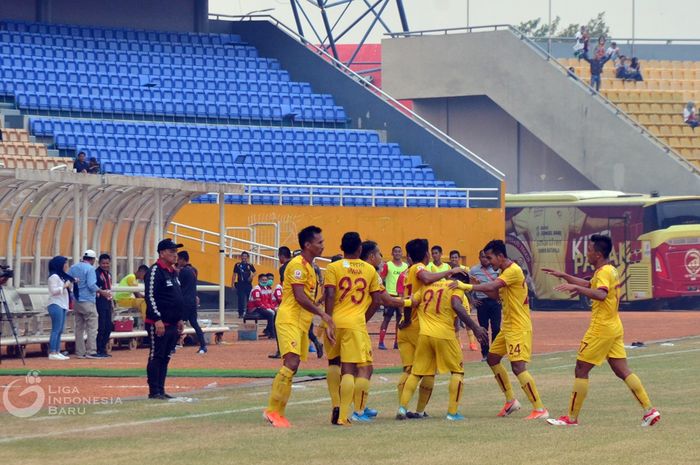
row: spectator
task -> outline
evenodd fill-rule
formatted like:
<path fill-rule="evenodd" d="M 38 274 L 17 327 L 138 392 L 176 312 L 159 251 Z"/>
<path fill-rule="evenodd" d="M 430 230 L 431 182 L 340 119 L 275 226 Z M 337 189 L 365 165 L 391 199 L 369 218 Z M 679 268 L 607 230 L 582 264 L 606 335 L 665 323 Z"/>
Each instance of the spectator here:
<path fill-rule="evenodd" d="M 203 332 L 198 322 L 197 308 L 199 304 L 199 300 L 196 289 L 198 277 L 198 271 L 189 262 L 190 258 L 187 251 L 180 251 L 177 255 L 177 261 L 178 277 L 184 302 L 184 313 L 182 319 L 189 322 L 190 325 L 194 330 L 198 339 L 199 347 L 197 354 L 202 355 L 207 353 L 207 347 Z"/>
<path fill-rule="evenodd" d="M 157 250 L 159 258 L 150 268 L 144 279 L 145 293 L 148 297 L 147 304 L 146 330 L 151 341 L 147 367 L 147 375 L 149 390 L 149 399 L 169 399 L 173 397 L 166 393 L 164 388 L 170 356 L 184 328 L 182 317 L 184 310 L 184 301 L 176 271 L 174 267 L 178 260 L 177 251 L 183 245 L 174 243 L 171 239 L 164 239 L 158 243 Z"/>
<path fill-rule="evenodd" d="M 86 160 L 86 156 L 85 152 L 80 151 L 74 163 L 73 168 L 76 173 L 88 173 L 89 168 L 89 164 Z"/>
<path fill-rule="evenodd" d="M 616 67 L 617 67 L 617 63 L 619 58 L 621 58 L 620 51 L 620 50 L 616 42 L 613 41 L 606 51 L 606 54 Z"/>
<path fill-rule="evenodd" d="M 609 57 L 606 57 L 604 53 L 601 57 L 597 57 L 590 59 L 587 55 L 583 55 L 583 59 L 589 63 L 590 67 L 590 72 L 591 76 L 590 81 L 590 86 L 594 88 L 596 91 L 600 91 L 601 75 L 605 64 L 609 59 Z"/>
<path fill-rule="evenodd" d="M 576 73 L 575 68 L 573 67 L 569 67 L 567 71 L 567 76 L 572 78 L 574 79 L 578 79 Z"/>
<path fill-rule="evenodd" d="M 694 130 L 700 124 L 698 120 L 696 107 L 693 101 L 689 101 L 684 108 L 683 113 L 684 122 L 688 125 Z"/>
<path fill-rule="evenodd" d="M 87 172 L 90 174 L 99 174 L 100 172 L 100 165 L 96 158 L 92 156 L 89 160 Z"/>
<path fill-rule="evenodd" d="M 627 59 L 624 55 L 620 55 L 617 63 L 615 69 L 615 77 L 619 79 L 625 79 L 627 75 L 628 70 L 627 68 L 628 64 L 627 63 Z"/>
<path fill-rule="evenodd" d="M 107 254 L 101 254 L 98 259 L 98 267 L 95 271 L 96 275 L 96 282 L 98 289 L 96 293 L 96 308 L 98 316 L 98 325 L 96 341 L 97 357 L 102 358 L 107 358 L 112 356 L 107 353 L 107 347 L 113 327 L 113 316 L 112 312 L 113 308 L 112 283 L 112 277 L 110 272 L 111 262 L 111 257 Z"/>
<path fill-rule="evenodd" d="M 604 36 L 600 36 L 594 52 L 594 56 L 597 58 L 601 58 L 606 55 L 606 51 L 605 47 L 606 39 Z"/>
<path fill-rule="evenodd" d="M 580 26 L 580 30 L 576 33 L 575 37 L 576 41 L 573 47 L 574 52 L 574 56 L 581 60 L 583 56 L 587 56 L 588 52 L 588 48 L 590 36 L 588 30 L 587 26 Z"/>
<path fill-rule="evenodd" d="M 641 66 L 637 57 L 632 57 L 629 66 L 627 70 L 625 79 L 629 80 L 633 80 L 639 82 L 644 80 L 641 73 Z"/>
<path fill-rule="evenodd" d="M 474 305 L 476 308 L 479 325 L 488 331 L 490 324 L 491 332 L 491 341 L 493 341 L 500 331 L 501 319 L 501 303 L 498 298 L 498 294 L 489 295 L 483 292 L 474 292 Z M 492 267 L 483 250 L 479 254 L 479 264 L 474 266 L 470 269 L 470 275 L 473 279 L 472 283 L 483 284 L 496 280 L 499 274 Z M 481 346 L 482 361 L 486 361 L 486 358 L 489 351 L 489 344 Z"/>
<path fill-rule="evenodd" d="M 67 274 L 68 268 L 68 262 L 67 258 L 60 256 L 55 256 L 48 264 L 49 271 L 48 286 L 49 290 L 48 307 L 48 312 L 50 316 L 52 325 L 49 346 L 49 360 L 67 360 L 70 358 L 60 353 L 60 340 L 64 327 L 66 315 L 69 308 L 70 293 L 72 293 L 74 278 Z"/>
<path fill-rule="evenodd" d="M 250 293 L 252 289 L 252 283 L 256 270 L 254 266 L 249 263 L 249 254 L 246 252 L 241 252 L 241 261 L 235 264 L 233 269 L 232 286 L 236 288 L 237 292 L 238 314 L 240 319 L 242 318 L 247 309 L 247 304 Z"/>
<path fill-rule="evenodd" d="M 97 358 L 96 353 L 96 340 L 98 325 L 98 316 L 96 308 L 96 294 L 98 290 L 94 265 L 97 254 L 89 249 L 84 252 L 82 261 L 70 267 L 69 274 L 76 279 L 78 289 L 77 298 L 74 307 L 75 354 L 79 358 Z M 84 338 L 87 331 L 87 339 Z"/>
<path fill-rule="evenodd" d="M 273 309 L 272 289 L 271 288 L 272 283 L 268 283 L 268 274 L 261 274 L 258 278 L 258 284 L 251 291 L 250 297 L 248 301 L 248 305 L 246 317 L 248 318 L 263 319 L 267 321 L 267 325 L 263 333 L 266 336 L 271 339 L 275 338 L 276 334 L 274 325 L 275 313 Z"/>
<path fill-rule="evenodd" d="M 139 310 L 141 315 L 142 321 L 145 320 L 146 312 L 146 305 L 143 293 L 139 292 L 129 293 L 131 292 L 120 292 L 115 295 L 116 302 L 119 307 L 130 308 L 134 308 Z M 142 264 L 135 273 L 131 273 L 122 278 L 118 285 L 120 287 L 135 287 L 142 283 L 146 274 L 149 270 L 148 266 Z"/>

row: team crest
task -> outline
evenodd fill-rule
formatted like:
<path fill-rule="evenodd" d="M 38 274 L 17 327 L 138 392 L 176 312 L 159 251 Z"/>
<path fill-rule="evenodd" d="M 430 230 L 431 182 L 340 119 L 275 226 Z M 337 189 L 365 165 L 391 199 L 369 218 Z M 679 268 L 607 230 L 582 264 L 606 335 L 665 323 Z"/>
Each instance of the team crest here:
<path fill-rule="evenodd" d="M 294 273 L 294 277 L 298 279 L 300 279 L 302 276 L 302 271 L 300 270 L 295 270 Z"/>

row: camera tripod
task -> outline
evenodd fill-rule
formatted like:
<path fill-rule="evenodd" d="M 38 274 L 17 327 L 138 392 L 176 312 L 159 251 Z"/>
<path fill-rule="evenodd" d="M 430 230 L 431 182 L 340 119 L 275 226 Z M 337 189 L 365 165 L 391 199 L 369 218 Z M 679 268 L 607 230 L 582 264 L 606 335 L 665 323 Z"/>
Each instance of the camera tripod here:
<path fill-rule="evenodd" d="M 10 327 L 17 345 L 18 351 L 22 360 L 23 365 L 26 365 L 24 354 L 20 347 L 17 329 L 15 323 L 14 318 L 7 302 L 7 299 L 3 288 L 0 285 L 0 299 L 2 302 L 2 310 L 0 310 L 0 340 L 2 336 L 2 324 L 3 320 L 7 321 Z M 0 364 L 2 359 L 1 349 L 0 352 Z M 4 313 L 4 319 L 3 316 L 3 311 Z"/>

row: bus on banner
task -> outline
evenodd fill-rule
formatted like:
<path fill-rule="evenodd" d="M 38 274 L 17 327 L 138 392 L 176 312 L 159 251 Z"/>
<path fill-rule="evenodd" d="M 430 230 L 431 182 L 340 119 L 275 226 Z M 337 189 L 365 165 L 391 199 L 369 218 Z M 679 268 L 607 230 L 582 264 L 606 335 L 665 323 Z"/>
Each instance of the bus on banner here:
<path fill-rule="evenodd" d="M 554 268 L 582 278 L 590 278 L 594 270 L 585 258 L 589 237 L 594 234 L 609 234 L 614 242 L 610 259 L 618 269 L 621 279 L 621 308 L 650 309 L 673 308 L 700 309 L 700 196 L 671 197 L 654 195 L 630 194 L 613 191 L 569 191 L 516 194 L 506 194 L 506 243 L 509 257 L 519 263 L 525 272 L 532 309 L 561 308 L 587 308 L 590 303 L 585 298 L 572 296 L 554 290 L 560 280 L 543 272 L 541 268 Z"/>

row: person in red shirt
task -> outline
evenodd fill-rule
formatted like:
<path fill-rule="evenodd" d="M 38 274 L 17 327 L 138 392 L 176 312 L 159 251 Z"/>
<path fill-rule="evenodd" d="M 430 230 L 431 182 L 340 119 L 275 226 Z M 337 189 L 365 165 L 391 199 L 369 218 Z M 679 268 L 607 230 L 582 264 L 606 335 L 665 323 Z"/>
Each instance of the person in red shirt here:
<path fill-rule="evenodd" d="M 268 285 L 268 277 L 265 273 L 258 276 L 258 284 L 251 290 L 247 306 L 246 318 L 250 318 L 263 319 L 267 320 L 267 325 L 263 334 L 269 338 L 276 338 L 274 321 L 275 315 L 274 306 L 272 300 L 272 289 Z"/>

